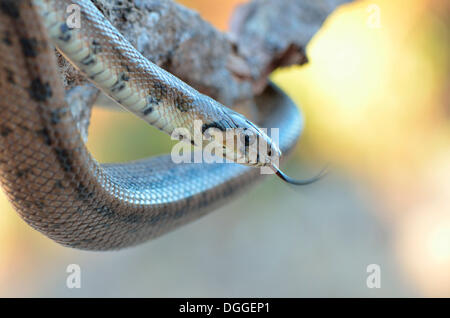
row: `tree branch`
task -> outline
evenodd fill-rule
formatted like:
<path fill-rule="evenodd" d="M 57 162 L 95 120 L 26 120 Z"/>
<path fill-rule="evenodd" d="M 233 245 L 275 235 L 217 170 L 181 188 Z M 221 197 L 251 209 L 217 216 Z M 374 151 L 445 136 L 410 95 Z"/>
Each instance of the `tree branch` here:
<path fill-rule="evenodd" d="M 170 0 L 92 0 L 118 30 L 147 58 L 180 78 L 201 92 L 215 98 L 229 107 L 252 99 L 254 95 L 262 92 L 267 82 L 267 77 L 276 67 L 296 64 L 306 63 L 305 47 L 327 17 L 337 6 L 351 0 L 254 0 L 238 8 L 233 14 L 230 34 L 222 33 L 200 17 L 199 14 Z M 70 88 L 84 83 L 79 74 L 62 59 L 59 60 L 63 71 L 66 87 Z"/>

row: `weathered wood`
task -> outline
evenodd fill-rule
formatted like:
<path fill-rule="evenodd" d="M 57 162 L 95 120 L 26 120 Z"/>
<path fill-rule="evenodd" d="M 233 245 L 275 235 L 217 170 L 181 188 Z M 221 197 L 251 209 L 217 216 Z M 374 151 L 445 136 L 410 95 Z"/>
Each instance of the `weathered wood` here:
<path fill-rule="evenodd" d="M 264 89 L 267 82 L 267 77 L 276 67 L 294 64 L 306 63 L 305 47 L 330 13 L 339 5 L 350 0 L 254 0 L 238 8 L 233 15 L 230 34 L 223 33 L 201 18 L 199 14 L 171 0 L 92 0 L 119 31 L 148 59 L 172 73 L 202 92 L 229 106 L 250 100 Z M 66 87 L 71 88 L 84 82 L 77 72 L 62 59 L 59 60 L 64 74 Z"/>

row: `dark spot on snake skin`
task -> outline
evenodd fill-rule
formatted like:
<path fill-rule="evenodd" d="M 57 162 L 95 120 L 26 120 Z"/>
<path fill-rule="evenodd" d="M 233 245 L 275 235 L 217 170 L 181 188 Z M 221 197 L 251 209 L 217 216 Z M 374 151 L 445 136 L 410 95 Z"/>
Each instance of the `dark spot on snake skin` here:
<path fill-rule="evenodd" d="M 49 224 L 49 228 L 50 226 L 53 231 L 58 230 L 63 228 L 63 225 L 61 224 L 55 223 L 51 223 L 53 224 Z"/>
<path fill-rule="evenodd" d="M 190 98 L 181 94 L 182 95 L 177 95 L 177 96 L 174 101 L 176 108 L 182 112 L 186 112 L 190 110 L 192 108 L 192 104 L 193 100 Z"/>
<path fill-rule="evenodd" d="M 38 43 L 36 39 L 32 38 L 20 38 L 20 42 L 22 49 L 22 51 L 25 57 L 36 57 L 38 54 Z"/>
<path fill-rule="evenodd" d="M 100 52 L 101 52 L 102 48 L 101 44 L 96 40 L 94 39 L 92 42 L 91 48 L 93 53 L 96 54 Z"/>
<path fill-rule="evenodd" d="M 112 92 L 118 92 L 122 90 L 126 87 L 126 85 L 123 81 L 124 74 L 121 74 L 114 84 L 110 88 Z"/>
<path fill-rule="evenodd" d="M 160 214 L 156 214 L 156 215 L 151 216 L 147 223 L 152 224 L 150 225 L 154 225 L 160 222 L 161 218 Z"/>
<path fill-rule="evenodd" d="M 94 211 L 104 217 L 108 218 L 112 218 L 116 219 L 119 218 L 120 222 L 122 222 L 130 224 L 137 224 L 142 223 L 143 217 L 143 215 L 137 214 L 131 214 L 123 216 L 118 216 L 118 214 L 111 208 L 105 205 L 102 206 L 94 208 Z"/>
<path fill-rule="evenodd" d="M 60 30 L 62 33 L 67 33 L 70 29 L 68 25 L 66 24 L 68 23 L 63 23 L 62 25 L 61 23 Z"/>
<path fill-rule="evenodd" d="M 212 122 L 210 123 L 206 123 L 202 125 L 202 134 L 204 134 L 207 129 L 212 128 L 216 128 L 222 131 L 224 131 L 227 129 L 219 122 Z"/>
<path fill-rule="evenodd" d="M 124 72 L 121 76 L 121 79 L 124 81 L 129 81 L 130 77 L 126 74 Z"/>
<path fill-rule="evenodd" d="M 189 207 L 190 207 L 190 205 L 193 201 L 193 197 L 192 195 L 190 196 L 185 198 L 186 205 L 184 206 Z"/>
<path fill-rule="evenodd" d="M 102 216 L 107 217 L 112 217 L 116 214 L 115 213 L 112 209 L 107 206 L 106 206 L 95 207 L 94 211 Z"/>
<path fill-rule="evenodd" d="M 153 112 L 153 107 L 151 106 L 143 110 L 143 112 L 142 112 L 144 116 L 146 116 L 151 113 Z"/>
<path fill-rule="evenodd" d="M 68 242 L 68 244 L 67 245 L 72 247 L 75 248 L 80 248 L 91 244 L 94 240 L 93 238 L 87 238 L 83 239 L 80 239 L 82 240 Z"/>
<path fill-rule="evenodd" d="M 11 39 L 11 35 L 9 31 L 6 31 L 4 37 L 3 36 L 3 41 L 6 45 L 11 46 L 13 44 Z"/>
<path fill-rule="evenodd" d="M 186 214 L 186 210 L 179 210 L 177 211 L 176 211 L 174 215 L 173 214 L 174 219 L 178 219 L 182 217 Z"/>
<path fill-rule="evenodd" d="M 29 90 L 30 97 L 34 100 L 39 102 L 43 102 L 45 101 L 52 96 L 52 91 L 50 86 L 49 83 L 42 83 L 41 79 L 39 78 L 35 78 L 31 83 Z"/>
<path fill-rule="evenodd" d="M 130 72 L 130 68 L 126 62 L 124 62 L 128 60 L 127 59 L 121 51 L 121 50 L 114 46 L 111 48 L 114 52 L 119 58 L 120 64 L 122 68 L 126 69 L 127 72 Z"/>
<path fill-rule="evenodd" d="M 4 69 L 6 73 L 6 78 L 9 83 L 14 84 L 15 84 L 14 75 L 14 73 L 9 69 L 5 67 Z"/>
<path fill-rule="evenodd" d="M 54 148 L 55 153 L 57 157 L 57 159 L 60 165 L 64 171 L 68 172 L 72 170 L 72 160 L 70 159 L 70 155 L 68 150 L 60 148 Z"/>
<path fill-rule="evenodd" d="M 117 92 L 122 90 L 126 87 L 125 83 L 117 83 L 117 86 L 113 86 L 111 89 L 112 92 Z"/>
<path fill-rule="evenodd" d="M 45 204 L 44 201 L 40 200 L 41 201 L 35 201 L 34 204 L 39 210 L 43 210 L 45 208 Z"/>
<path fill-rule="evenodd" d="M 37 131 L 38 135 L 41 135 L 43 138 L 45 144 L 47 145 L 51 145 L 52 141 L 51 140 L 50 134 L 47 128 L 43 128 L 43 129 Z"/>
<path fill-rule="evenodd" d="M 93 194 L 93 193 L 89 191 L 89 189 L 84 186 L 84 185 L 80 183 L 77 187 L 76 192 L 77 190 L 77 195 L 78 199 L 82 200 L 86 200 L 92 198 Z"/>
<path fill-rule="evenodd" d="M 202 208 L 208 205 L 209 200 L 208 199 L 206 193 L 201 193 L 201 198 L 199 199 L 198 206 L 200 208 Z"/>
<path fill-rule="evenodd" d="M 51 117 L 50 119 L 52 124 L 54 125 L 59 124 L 62 118 L 67 112 L 67 110 L 65 109 L 56 109 L 58 110 L 53 110 L 51 113 Z"/>
<path fill-rule="evenodd" d="M 90 76 L 90 80 L 91 78 L 92 80 L 96 78 L 95 77 L 101 74 L 106 70 L 104 69 Z"/>
<path fill-rule="evenodd" d="M 227 185 L 223 190 L 223 192 L 221 194 L 222 197 L 227 197 L 232 194 L 235 189 L 232 185 Z"/>
<path fill-rule="evenodd" d="M 67 24 L 68 23 L 62 23 L 60 27 L 61 35 L 58 36 L 58 39 L 64 42 L 66 42 L 70 41 L 71 37 L 70 29 Z"/>
<path fill-rule="evenodd" d="M 159 98 L 157 98 L 153 96 L 148 96 L 147 99 L 147 105 L 158 105 L 161 101 L 161 99 Z"/>
<path fill-rule="evenodd" d="M 165 96 L 167 96 L 168 89 L 165 84 L 160 81 L 156 80 L 153 84 L 149 91 L 149 95 L 155 100 L 156 100 L 158 104 L 162 99 Z"/>
<path fill-rule="evenodd" d="M 0 8 L 3 13 L 15 19 L 19 18 L 20 16 L 20 11 L 18 7 L 18 5 L 19 1 L 15 0 L 4 0 L 0 2 Z"/>
<path fill-rule="evenodd" d="M 64 189 L 64 187 L 61 181 L 62 180 L 59 180 L 55 182 L 55 188 L 62 189 Z"/>
<path fill-rule="evenodd" d="M 99 224 L 103 227 L 101 228 L 108 229 L 112 226 L 110 225 L 112 224 L 103 222 L 101 224 Z"/>
<path fill-rule="evenodd" d="M 5 137 L 6 137 L 13 131 L 8 127 L 4 126 L 0 126 L 0 136 Z"/>
<path fill-rule="evenodd" d="M 67 245 L 74 248 L 79 248 L 81 246 L 81 242 L 79 241 L 72 241 L 67 244 Z"/>
<path fill-rule="evenodd" d="M 123 219 L 123 221 L 130 224 L 134 224 L 141 223 L 143 218 L 143 216 L 138 214 L 132 214 L 125 216 Z"/>
<path fill-rule="evenodd" d="M 20 123 L 16 124 L 17 127 L 24 131 L 28 131 L 26 132 L 30 131 L 30 128 L 23 124 L 23 123 Z"/>
<path fill-rule="evenodd" d="M 89 53 L 88 56 L 87 56 L 80 61 L 80 63 L 86 66 L 93 64 L 97 63 L 96 62 L 96 60 L 95 56 L 94 56 Z"/>
<path fill-rule="evenodd" d="M 29 170 L 27 169 L 23 170 L 18 170 L 16 173 L 17 178 L 21 178 L 25 176 L 29 173 Z"/>

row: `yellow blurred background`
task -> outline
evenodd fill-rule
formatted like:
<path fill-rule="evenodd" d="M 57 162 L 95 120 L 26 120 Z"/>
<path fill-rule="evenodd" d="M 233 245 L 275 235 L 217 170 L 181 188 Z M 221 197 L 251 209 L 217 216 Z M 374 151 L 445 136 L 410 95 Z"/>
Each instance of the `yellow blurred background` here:
<path fill-rule="evenodd" d="M 307 48 L 310 61 L 309 65 L 278 70 L 272 77 L 302 109 L 306 118 L 305 132 L 287 167 L 291 174 L 309 174 L 320 168 L 319 162 L 332 162 L 333 173 L 320 183 L 295 191 L 278 181 L 270 178 L 237 200 L 200 220 L 146 244 L 119 252 L 93 253 L 63 248 L 33 230 L 19 218 L 4 195 L 0 191 L 0 296 L 159 296 L 163 297 L 214 296 L 361 296 L 365 297 L 396 296 L 450 296 L 450 9 L 447 0 L 380 0 L 356 2 L 342 7 L 332 15 Z M 98 160 L 103 162 L 124 161 L 170 151 L 169 138 L 128 114 L 97 108 L 93 115 L 88 146 Z M 209 21 L 222 30 L 226 30 L 231 12 L 242 0 L 184 0 L 179 2 L 198 11 Z M 80 264 L 82 271 L 82 289 L 72 291 L 65 286 L 66 266 L 72 263 Z M 366 266 L 377 263 L 381 269 L 381 289 L 369 289 L 366 285 Z"/>

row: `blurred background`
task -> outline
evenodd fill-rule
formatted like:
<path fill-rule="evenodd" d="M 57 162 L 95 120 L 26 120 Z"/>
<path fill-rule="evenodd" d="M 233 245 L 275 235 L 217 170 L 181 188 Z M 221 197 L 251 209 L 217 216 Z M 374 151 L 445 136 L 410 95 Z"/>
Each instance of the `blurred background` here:
<path fill-rule="evenodd" d="M 342 7 L 332 15 L 307 48 L 310 62 L 307 66 L 280 69 L 271 78 L 285 90 L 304 112 L 306 119 L 305 133 L 285 168 L 291 175 L 306 176 L 313 174 L 327 161 L 333 165 L 332 173 L 322 181 L 295 191 L 275 178 L 269 178 L 229 204 L 195 222 L 148 243 L 118 252 L 87 252 L 61 247 L 26 225 L 14 211 L 4 194 L 0 191 L 0 296 L 37 296 L 76 297 L 84 296 L 215 297 L 255 297 L 350 296 L 371 297 L 450 296 L 450 6 L 447 0 L 416 0 L 402 1 L 381 0 L 377 1 L 359 1 Z M 90 132 L 89 148 L 100 162 L 125 161 L 168 152 L 170 148 L 169 138 L 127 113 L 98 108 L 94 111 Z M 226 31 L 231 12 L 243 0 L 182 0 L 183 4 L 199 11 L 209 22 Z M 66 266 L 79 263 L 81 270 L 81 289 L 66 288 Z M 369 264 L 380 265 L 381 288 L 368 289 L 366 282 Z"/>

